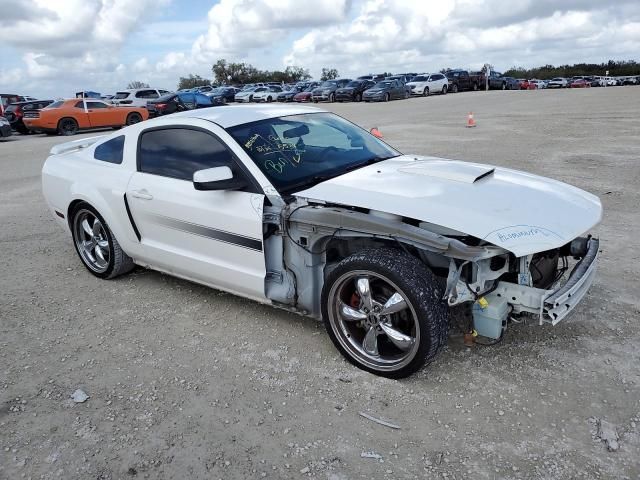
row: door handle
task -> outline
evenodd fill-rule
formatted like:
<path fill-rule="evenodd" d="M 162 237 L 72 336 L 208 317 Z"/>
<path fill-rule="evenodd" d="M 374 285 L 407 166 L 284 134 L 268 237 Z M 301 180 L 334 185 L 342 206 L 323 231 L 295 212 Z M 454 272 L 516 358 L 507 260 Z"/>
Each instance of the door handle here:
<path fill-rule="evenodd" d="M 151 200 L 153 199 L 153 195 L 149 194 L 146 189 L 142 189 L 144 190 L 135 190 L 131 192 L 131 193 L 133 197 L 145 200 Z"/>

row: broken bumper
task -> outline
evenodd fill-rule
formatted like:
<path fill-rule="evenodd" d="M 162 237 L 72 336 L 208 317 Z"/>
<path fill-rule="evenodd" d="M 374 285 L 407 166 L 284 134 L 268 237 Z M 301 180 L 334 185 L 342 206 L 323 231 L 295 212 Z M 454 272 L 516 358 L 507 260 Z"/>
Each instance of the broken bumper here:
<path fill-rule="evenodd" d="M 512 305 L 515 313 L 527 312 L 539 315 L 540 324 L 548 323 L 555 325 L 563 319 L 575 308 L 585 295 L 593 282 L 597 268 L 597 261 L 599 253 L 599 239 L 590 238 L 587 253 L 575 266 L 568 280 L 555 290 L 547 290 L 504 282 L 499 282 L 498 287 L 489 296 L 502 296 L 507 298 L 508 303 Z"/>

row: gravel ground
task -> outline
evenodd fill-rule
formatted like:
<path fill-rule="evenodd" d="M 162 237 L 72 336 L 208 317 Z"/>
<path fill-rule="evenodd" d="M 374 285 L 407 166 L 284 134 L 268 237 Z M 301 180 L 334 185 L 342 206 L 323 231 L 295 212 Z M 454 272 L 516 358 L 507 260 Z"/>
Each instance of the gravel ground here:
<path fill-rule="evenodd" d="M 334 104 L 326 107 L 367 127 L 377 126 L 389 142 L 403 151 L 490 163 L 521 169 L 566 181 L 602 197 L 605 219 L 595 232 L 601 237 L 602 255 L 598 276 L 588 296 L 570 318 L 555 327 L 520 324 L 509 329 L 502 343 L 492 347 L 463 348 L 460 336 L 452 332 L 448 347 L 434 364 L 406 380 L 394 381 L 373 376 L 351 367 L 336 352 L 320 323 L 144 269 L 112 281 L 97 280 L 80 264 L 68 235 L 57 227 L 46 210 L 40 190 L 40 169 L 50 147 L 68 139 L 42 136 L 16 136 L 0 144 L 0 365 L 0 478 L 119 479 L 232 478 L 425 478 L 470 479 L 523 478 L 548 479 L 640 478 L 639 276 L 640 132 L 638 117 L 640 87 L 579 90 L 467 93 L 377 104 Z M 400 425 L 397 431 L 361 417 L 359 411 Z M 619 436 L 618 451 L 610 451 L 597 434 L 607 437 Z M 84 403 L 74 403 L 70 397 L 77 388 L 90 395 Z M 474 111 L 478 128 L 464 128 L 468 111 Z"/>

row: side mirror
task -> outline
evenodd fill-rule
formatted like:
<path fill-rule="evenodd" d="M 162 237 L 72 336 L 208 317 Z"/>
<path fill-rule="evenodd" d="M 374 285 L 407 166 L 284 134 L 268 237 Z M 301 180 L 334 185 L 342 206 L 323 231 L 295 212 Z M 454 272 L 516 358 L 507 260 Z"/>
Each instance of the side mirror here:
<path fill-rule="evenodd" d="M 234 177 L 232 170 L 227 166 L 220 166 L 194 172 L 193 177 L 193 183 L 196 190 L 206 191 L 225 190 L 238 190 L 246 186 L 246 181 L 241 178 Z"/>

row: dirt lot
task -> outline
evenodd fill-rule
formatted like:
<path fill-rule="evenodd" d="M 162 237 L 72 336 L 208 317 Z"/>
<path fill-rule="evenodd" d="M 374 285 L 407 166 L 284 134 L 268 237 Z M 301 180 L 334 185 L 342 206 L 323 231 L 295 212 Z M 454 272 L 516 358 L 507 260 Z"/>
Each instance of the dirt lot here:
<path fill-rule="evenodd" d="M 453 331 L 448 347 L 434 364 L 407 380 L 393 381 L 372 376 L 348 365 L 335 350 L 320 323 L 150 271 L 140 270 L 111 282 L 93 278 L 79 262 L 69 237 L 51 220 L 40 191 L 40 169 L 50 146 L 68 139 L 42 136 L 16 137 L 0 144 L 0 478 L 118 479 L 237 478 L 424 478 L 471 479 L 524 478 L 547 479 L 640 478 L 640 302 L 639 298 L 640 178 L 640 86 L 582 90 L 468 93 L 377 104 L 335 104 L 327 107 L 367 127 L 377 126 L 389 142 L 404 151 L 491 163 L 555 177 L 601 196 L 606 217 L 595 233 L 601 237 L 602 253 L 598 277 L 590 293 L 571 318 L 555 327 L 515 324 L 498 346 L 465 349 Z M 612 423 L 620 438 L 618 451 L 612 451 L 595 435 L 599 418 Z M 396 431 L 361 417 L 359 411 L 390 420 L 403 428 Z M 69 396 L 81 387 L 91 398 L 75 405 Z M 475 113 L 477 129 L 464 128 L 469 110 Z"/>

